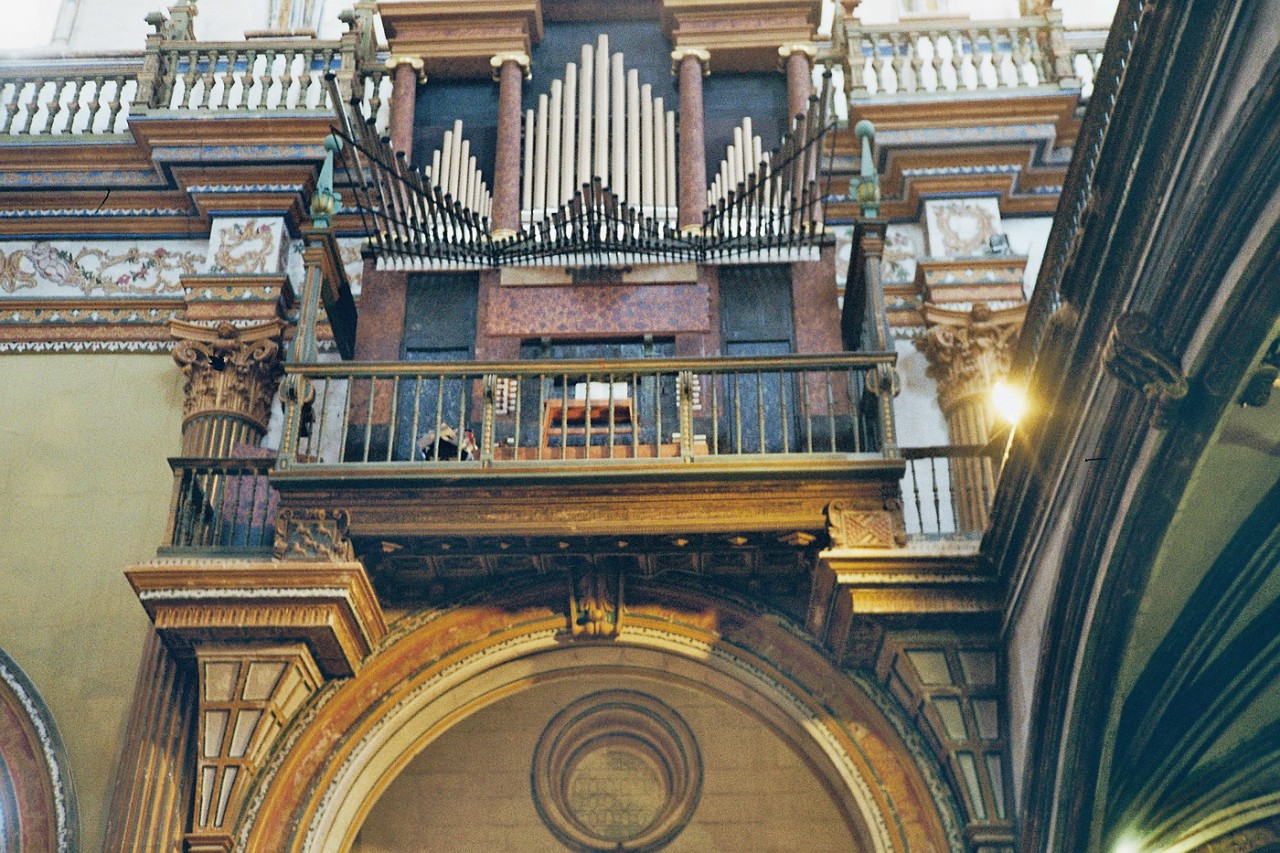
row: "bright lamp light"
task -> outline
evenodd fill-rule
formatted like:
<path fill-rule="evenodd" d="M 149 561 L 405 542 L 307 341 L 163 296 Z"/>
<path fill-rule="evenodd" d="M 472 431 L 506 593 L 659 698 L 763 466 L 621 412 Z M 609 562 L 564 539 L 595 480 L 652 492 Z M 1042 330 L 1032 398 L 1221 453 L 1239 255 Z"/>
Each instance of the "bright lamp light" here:
<path fill-rule="evenodd" d="M 997 412 L 1002 418 L 1011 424 L 1016 424 L 1025 413 L 1027 406 L 1026 396 L 1022 389 L 1002 380 L 996 382 L 992 389 L 992 399 Z"/>

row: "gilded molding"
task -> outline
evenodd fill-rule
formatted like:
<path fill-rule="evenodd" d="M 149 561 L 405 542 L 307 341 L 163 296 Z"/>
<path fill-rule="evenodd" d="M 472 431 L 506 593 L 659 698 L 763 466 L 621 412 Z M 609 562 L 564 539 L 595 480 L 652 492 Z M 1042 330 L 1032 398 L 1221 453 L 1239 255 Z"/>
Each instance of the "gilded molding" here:
<path fill-rule="evenodd" d="M 386 620 L 362 564 L 355 562 L 206 560 L 159 560 L 127 570 L 126 575 L 164 642 L 180 657 L 188 657 L 203 643 L 239 641 L 306 642 L 321 670 L 329 677 L 350 675 L 359 670 L 364 658 L 386 633 Z"/>

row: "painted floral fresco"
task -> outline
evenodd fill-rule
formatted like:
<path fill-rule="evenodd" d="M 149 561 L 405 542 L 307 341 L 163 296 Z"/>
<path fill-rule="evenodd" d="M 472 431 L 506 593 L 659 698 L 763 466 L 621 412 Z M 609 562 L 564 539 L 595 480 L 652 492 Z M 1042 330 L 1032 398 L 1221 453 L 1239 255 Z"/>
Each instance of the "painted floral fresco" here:
<path fill-rule="evenodd" d="M 71 294 L 58 291 L 74 290 L 78 296 L 163 295 L 181 293 L 180 276 L 200 272 L 204 264 L 204 253 L 159 245 L 151 247 L 113 243 L 68 245 L 46 241 L 9 247 L 0 242 L 0 294 L 19 294 L 25 296 L 67 296 Z"/>

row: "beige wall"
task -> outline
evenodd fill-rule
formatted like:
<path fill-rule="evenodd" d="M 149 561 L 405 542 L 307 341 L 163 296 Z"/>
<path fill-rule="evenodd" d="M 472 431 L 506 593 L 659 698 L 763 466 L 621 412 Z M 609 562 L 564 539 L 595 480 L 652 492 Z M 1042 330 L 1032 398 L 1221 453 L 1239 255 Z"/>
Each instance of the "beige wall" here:
<path fill-rule="evenodd" d="M 127 565 L 154 557 L 165 527 L 172 481 L 165 458 L 178 452 L 181 409 L 181 375 L 168 355 L 0 355 L 0 602 L 0 645 L 26 673 L 50 710 L 65 745 L 79 809 L 81 850 L 100 850 L 148 620 L 122 573 Z"/>
<path fill-rule="evenodd" d="M 368 815 L 352 853 L 401 853 L 427 851 L 519 850 L 525 853 L 559 853 L 566 849 L 540 821 L 530 793 L 530 766 L 539 734 L 559 710 L 586 694 L 610 688 L 641 691 L 661 700 L 684 719 L 697 739 L 704 775 L 701 798 L 690 823 L 664 851 L 668 853 L 708 853 L 745 851 L 792 853 L 862 850 L 832 797 L 803 760 L 776 733 L 746 711 L 701 691 L 645 677 L 587 674 L 540 685 L 494 703 L 452 727 L 417 756 L 394 781 Z"/>

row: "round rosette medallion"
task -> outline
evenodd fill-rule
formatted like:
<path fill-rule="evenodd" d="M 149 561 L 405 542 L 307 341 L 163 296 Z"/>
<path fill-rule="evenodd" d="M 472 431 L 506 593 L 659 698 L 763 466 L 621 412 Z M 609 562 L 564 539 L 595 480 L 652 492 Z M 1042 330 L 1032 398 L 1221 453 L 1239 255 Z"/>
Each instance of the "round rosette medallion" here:
<path fill-rule="evenodd" d="M 566 707 L 549 722 L 535 749 L 532 767 L 532 785 L 535 804 L 546 825 L 563 843 L 578 851 L 656 851 L 675 838 L 691 818 L 699 797 L 701 782 L 700 756 L 691 730 L 676 712 L 652 696 L 624 689 L 589 694 Z"/>

